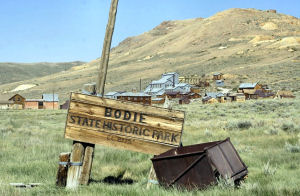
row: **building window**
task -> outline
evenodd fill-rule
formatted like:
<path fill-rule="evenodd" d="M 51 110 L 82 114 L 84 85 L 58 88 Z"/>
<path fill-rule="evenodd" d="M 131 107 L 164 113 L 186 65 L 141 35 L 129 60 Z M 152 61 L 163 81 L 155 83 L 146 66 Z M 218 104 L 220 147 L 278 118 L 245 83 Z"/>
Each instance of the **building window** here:
<path fill-rule="evenodd" d="M 17 98 L 17 101 L 20 101 L 20 98 Z"/>
<path fill-rule="evenodd" d="M 137 97 L 134 97 L 134 101 L 137 101 Z"/>

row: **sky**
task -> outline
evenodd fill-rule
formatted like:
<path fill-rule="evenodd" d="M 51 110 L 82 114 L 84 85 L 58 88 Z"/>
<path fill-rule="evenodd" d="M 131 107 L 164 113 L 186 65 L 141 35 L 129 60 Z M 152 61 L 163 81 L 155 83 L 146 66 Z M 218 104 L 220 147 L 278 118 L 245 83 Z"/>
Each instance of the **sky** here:
<path fill-rule="evenodd" d="M 111 0 L 0 0 L 0 62 L 47 62 L 90 61 L 101 56 L 102 46 L 106 28 Z M 231 8 L 254 8 L 263 10 L 272 9 L 276 9 L 280 13 L 291 15 L 300 18 L 300 5 L 299 0 L 214 0 L 207 1 L 198 0 L 119 0 L 118 10 L 115 29 L 112 43 L 112 47 L 117 46 L 120 42 L 128 37 L 138 35 L 150 30 L 164 21 L 169 20 L 178 20 L 202 17 L 204 18 L 209 17 L 221 11 Z"/>

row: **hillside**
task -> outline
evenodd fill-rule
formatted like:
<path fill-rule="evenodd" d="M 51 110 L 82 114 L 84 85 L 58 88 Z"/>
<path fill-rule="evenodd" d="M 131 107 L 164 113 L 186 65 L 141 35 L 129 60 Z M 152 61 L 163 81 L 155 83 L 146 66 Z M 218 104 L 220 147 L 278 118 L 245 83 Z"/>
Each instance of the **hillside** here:
<path fill-rule="evenodd" d="M 0 71 L 1 69 L 0 75 L 1 81 L 0 79 L 0 84 L 4 84 L 9 83 L 20 81 L 27 80 L 34 77 L 40 77 L 52 74 L 69 69 L 74 66 L 77 66 L 82 64 L 85 62 L 75 61 L 74 62 L 52 63 L 43 62 L 39 63 L 16 63 L 8 62 L 0 63 Z"/>
<path fill-rule="evenodd" d="M 112 90 L 130 90 L 138 87 L 139 79 L 143 78 L 143 89 L 149 81 L 158 78 L 163 72 L 176 71 L 181 75 L 202 74 L 210 75 L 214 72 L 222 72 L 227 74 L 226 85 L 231 88 L 235 87 L 241 82 L 253 82 L 258 81 L 269 84 L 271 88 L 276 89 L 286 88 L 295 91 L 300 91 L 300 20 L 292 16 L 266 11 L 251 9 L 229 9 L 206 19 L 200 18 L 178 21 L 165 21 L 150 31 L 134 37 L 127 38 L 116 47 L 112 49 L 107 77 L 106 92 Z M 35 96 L 45 92 L 54 91 L 60 94 L 63 99 L 67 98 L 70 91 L 79 91 L 84 83 L 96 81 L 99 58 L 83 65 L 74 67 L 65 72 L 60 72 L 50 75 L 4 85 L 0 85 L 0 92 L 8 92 L 22 84 L 37 84 L 39 85 L 26 91 L 21 91 L 20 94 Z"/>

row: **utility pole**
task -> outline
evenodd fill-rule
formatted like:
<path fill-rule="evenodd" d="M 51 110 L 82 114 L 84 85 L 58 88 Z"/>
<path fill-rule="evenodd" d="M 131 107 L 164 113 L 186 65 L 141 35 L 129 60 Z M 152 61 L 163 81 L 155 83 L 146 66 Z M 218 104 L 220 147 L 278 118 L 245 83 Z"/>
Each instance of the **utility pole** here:
<path fill-rule="evenodd" d="M 109 16 L 108 24 L 107 24 L 105 37 L 103 45 L 102 54 L 101 58 L 100 63 L 98 78 L 96 89 L 96 90 L 99 95 L 100 93 L 103 98 L 104 94 L 104 90 L 107 72 L 108 65 L 112 38 L 115 24 L 116 16 L 117 12 L 118 0 L 112 0 L 110 9 Z"/>

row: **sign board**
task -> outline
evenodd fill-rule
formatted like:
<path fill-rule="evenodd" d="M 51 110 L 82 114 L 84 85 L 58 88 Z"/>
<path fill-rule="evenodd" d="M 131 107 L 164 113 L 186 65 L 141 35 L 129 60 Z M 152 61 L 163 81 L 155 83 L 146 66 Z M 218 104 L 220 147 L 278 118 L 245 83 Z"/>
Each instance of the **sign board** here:
<path fill-rule="evenodd" d="M 67 118 L 65 132 L 65 137 L 77 141 L 119 148 L 156 155 L 164 152 L 172 148 L 179 146 L 183 128 L 184 116 L 184 112 L 171 110 L 128 102 L 81 94 L 77 93 L 71 93 L 70 102 Z"/>

